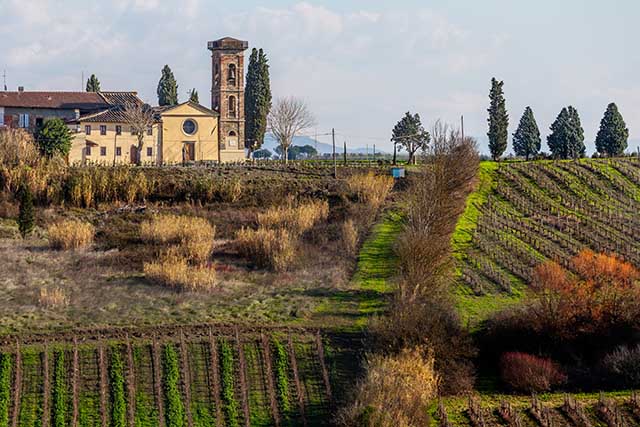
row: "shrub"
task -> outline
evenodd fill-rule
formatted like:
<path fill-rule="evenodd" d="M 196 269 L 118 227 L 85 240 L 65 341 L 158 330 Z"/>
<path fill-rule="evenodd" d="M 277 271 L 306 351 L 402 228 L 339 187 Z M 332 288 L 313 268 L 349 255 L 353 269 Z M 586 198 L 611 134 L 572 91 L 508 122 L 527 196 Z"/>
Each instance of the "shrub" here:
<path fill-rule="evenodd" d="M 192 239 L 199 235 L 205 235 L 213 241 L 214 235 L 214 228 L 206 219 L 197 217 L 165 214 L 161 215 L 155 215 L 152 219 L 141 224 L 140 234 L 143 241 L 163 244 L 172 243 L 180 243 L 186 240 Z"/>
<path fill-rule="evenodd" d="M 196 291 L 211 290 L 215 285 L 215 270 L 205 265 L 189 265 L 187 258 L 181 255 L 178 248 L 172 248 L 157 261 L 143 264 L 143 270 L 146 277 L 150 280 L 155 281 L 165 286 L 179 290 L 192 291 Z"/>
<path fill-rule="evenodd" d="M 72 143 L 72 135 L 69 128 L 61 118 L 54 118 L 46 120 L 41 128 L 37 129 L 35 137 L 39 149 L 42 154 L 51 157 L 55 155 L 66 156 L 70 151 Z"/>
<path fill-rule="evenodd" d="M 515 391 L 530 393 L 539 393 L 549 391 L 555 387 L 564 384 L 567 379 L 566 375 L 562 372 L 558 364 L 547 358 L 541 358 L 530 354 L 517 352 L 506 353 L 501 357 L 500 366 L 502 381 Z"/>
<path fill-rule="evenodd" d="M 253 262 L 258 266 L 264 268 L 269 268 L 275 271 L 284 271 L 288 269 L 295 257 L 297 242 L 289 232 L 284 229 L 274 230 L 261 227 L 257 230 L 243 228 L 239 230 L 236 236 L 236 243 L 240 254 Z"/>
<path fill-rule="evenodd" d="M 34 230 L 35 216 L 32 193 L 29 187 L 23 184 L 20 190 L 20 200 L 18 221 L 18 225 L 21 236 L 25 238 Z"/>
<path fill-rule="evenodd" d="M 327 201 L 312 201 L 295 206 L 289 201 L 286 205 L 282 206 L 273 207 L 262 213 L 258 214 L 258 221 L 259 225 L 265 228 L 274 229 L 283 228 L 295 235 L 299 235 L 307 231 L 319 222 L 327 219 L 329 212 L 329 206 Z"/>
<path fill-rule="evenodd" d="M 65 220 L 54 224 L 48 227 L 49 242 L 50 248 L 61 250 L 80 249 L 89 247 L 93 242 L 95 232 L 95 228 L 89 223 L 73 220 Z"/>
<path fill-rule="evenodd" d="M 40 288 L 38 302 L 42 306 L 48 308 L 63 307 L 67 305 L 69 301 L 67 296 L 63 289 L 59 288 L 54 288 L 50 289 L 46 288 Z"/>
<path fill-rule="evenodd" d="M 431 400 L 435 398 L 438 388 L 439 378 L 435 371 L 433 355 L 425 348 L 418 347 L 411 349 L 404 349 L 399 354 L 386 356 L 378 355 L 370 356 L 366 362 L 366 376 L 356 385 L 355 396 L 351 404 L 339 413 L 339 420 L 342 425 L 357 427 L 408 427 L 429 425 L 429 420 L 427 408 Z"/>
<path fill-rule="evenodd" d="M 347 183 L 350 189 L 356 196 L 359 201 L 367 204 L 374 208 L 378 208 L 386 199 L 393 187 L 394 181 L 392 177 L 388 176 L 380 176 L 376 175 L 372 172 L 365 174 L 352 175 L 348 180 Z"/>
<path fill-rule="evenodd" d="M 109 368 L 109 381 L 111 396 L 111 426 L 116 427 L 126 427 L 126 410 L 125 391 L 124 368 L 120 348 L 115 344 L 111 349 L 110 355 L 111 353 Z"/>
<path fill-rule="evenodd" d="M 197 217 L 170 215 L 156 215 L 149 221 L 142 223 L 141 228 L 141 237 L 144 241 L 165 244 L 170 243 L 179 245 L 175 248 L 181 257 L 185 257 L 189 262 L 200 265 L 207 262 L 213 249 L 215 233 L 215 227 L 210 224 L 206 219 Z"/>
<path fill-rule="evenodd" d="M 613 386 L 623 388 L 636 388 L 640 386 L 640 345 L 633 348 L 621 346 L 603 358 L 603 367 L 606 374 L 606 378 Z"/>
<path fill-rule="evenodd" d="M 353 220 L 349 219 L 342 223 L 341 230 L 341 239 L 343 248 L 347 255 L 352 256 L 356 255 L 358 248 L 358 232 Z"/>
<path fill-rule="evenodd" d="M 11 392 L 12 364 L 12 356 L 3 352 L 0 356 L 0 427 L 9 427 L 9 413 Z"/>
<path fill-rule="evenodd" d="M 234 366 L 234 360 L 232 348 L 227 341 L 223 340 L 221 344 L 220 358 L 221 370 L 222 399 L 223 409 L 227 423 L 226 425 L 232 427 L 238 427 L 239 425 L 238 419 L 239 415 L 238 408 L 238 404 L 235 397 Z"/>
<path fill-rule="evenodd" d="M 164 381 L 166 405 L 166 423 L 167 427 L 183 427 L 185 423 L 185 414 L 184 405 L 181 399 L 180 384 L 180 377 L 178 363 L 178 356 L 174 346 L 167 344 L 164 348 Z"/>

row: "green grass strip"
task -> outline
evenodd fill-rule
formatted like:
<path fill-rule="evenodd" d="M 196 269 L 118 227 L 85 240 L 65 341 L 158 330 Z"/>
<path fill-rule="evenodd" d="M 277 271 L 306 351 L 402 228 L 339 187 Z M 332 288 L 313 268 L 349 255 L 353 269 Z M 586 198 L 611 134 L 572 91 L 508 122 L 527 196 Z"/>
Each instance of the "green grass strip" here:
<path fill-rule="evenodd" d="M 0 354 L 0 427 L 9 427 L 9 413 L 11 389 L 12 365 L 12 356 L 9 354 Z"/>
<path fill-rule="evenodd" d="M 232 347 L 226 340 L 222 340 L 220 350 L 221 375 L 222 391 L 222 407 L 227 423 L 227 427 L 239 427 L 239 419 L 238 404 L 235 397 L 234 366 L 234 360 Z"/>
<path fill-rule="evenodd" d="M 66 427 L 66 414 L 68 401 L 66 379 L 65 354 L 63 350 L 57 350 L 54 354 L 54 366 L 53 393 L 52 417 L 53 421 L 53 427 Z"/>
<path fill-rule="evenodd" d="M 109 373 L 111 397 L 111 401 L 112 405 L 111 410 L 111 427 L 126 427 L 126 408 L 125 391 L 124 368 L 120 347 L 116 345 L 111 348 L 110 357 Z"/>
<path fill-rule="evenodd" d="M 178 364 L 178 355 L 173 345 L 167 344 L 164 348 L 164 376 L 166 407 L 166 421 L 167 427 L 183 427 L 185 424 L 185 412 L 184 405 L 181 399 L 180 384 L 180 376 Z"/>
<path fill-rule="evenodd" d="M 289 381 L 288 374 L 289 368 L 287 351 L 280 341 L 274 337 L 273 339 L 273 343 L 275 351 L 275 360 L 274 360 L 276 380 L 276 385 L 278 402 L 281 412 L 285 418 L 289 418 L 291 411 L 291 405 L 289 395 Z"/>

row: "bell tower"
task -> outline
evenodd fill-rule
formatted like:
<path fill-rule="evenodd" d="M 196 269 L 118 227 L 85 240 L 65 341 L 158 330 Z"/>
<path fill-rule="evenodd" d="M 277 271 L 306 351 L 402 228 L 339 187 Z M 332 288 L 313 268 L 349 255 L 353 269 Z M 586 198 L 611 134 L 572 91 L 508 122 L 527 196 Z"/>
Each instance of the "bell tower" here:
<path fill-rule="evenodd" d="M 237 158 L 238 152 L 244 152 L 244 130 L 245 126 L 244 107 L 244 52 L 248 47 L 248 42 L 227 37 L 214 41 L 208 41 L 208 48 L 212 54 L 212 72 L 211 109 L 219 113 L 219 127 L 218 131 L 220 148 L 220 161 L 226 157 L 224 153 L 236 152 L 233 158 Z"/>

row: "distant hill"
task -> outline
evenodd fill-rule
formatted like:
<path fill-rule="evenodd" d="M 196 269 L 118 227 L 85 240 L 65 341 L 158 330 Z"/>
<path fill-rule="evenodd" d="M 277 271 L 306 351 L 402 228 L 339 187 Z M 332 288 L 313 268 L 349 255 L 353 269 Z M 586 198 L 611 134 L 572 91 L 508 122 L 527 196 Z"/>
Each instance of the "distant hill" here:
<path fill-rule="evenodd" d="M 310 145 L 317 149 L 320 154 L 328 154 L 332 153 L 332 145 L 327 143 L 320 142 L 308 136 L 299 136 L 294 138 L 293 145 L 299 146 Z M 273 153 L 278 144 L 272 134 L 267 134 L 265 137 L 265 141 L 263 147 L 272 151 Z M 363 154 L 367 152 L 367 149 L 362 147 L 354 148 L 347 147 L 347 152 L 351 154 Z M 336 142 L 336 150 L 339 154 L 343 152 L 343 144 Z M 376 153 L 383 154 L 388 154 L 383 151 L 377 150 Z M 368 151 L 372 155 L 372 148 L 370 147 Z"/>

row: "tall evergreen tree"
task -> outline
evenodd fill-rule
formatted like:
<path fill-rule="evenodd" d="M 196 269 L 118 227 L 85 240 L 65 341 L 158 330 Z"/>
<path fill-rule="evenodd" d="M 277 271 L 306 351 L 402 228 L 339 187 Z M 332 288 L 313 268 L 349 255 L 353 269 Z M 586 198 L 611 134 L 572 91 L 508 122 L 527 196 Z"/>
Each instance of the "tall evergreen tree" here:
<path fill-rule="evenodd" d="M 189 101 L 194 103 L 199 104 L 199 96 L 197 91 L 194 87 L 189 93 Z"/>
<path fill-rule="evenodd" d="M 498 81 L 493 77 L 491 83 L 491 88 L 489 96 L 490 100 L 490 106 L 488 110 L 489 115 L 488 119 L 489 129 L 487 135 L 489 139 L 489 147 L 493 159 L 497 160 L 503 155 L 507 148 L 508 130 L 508 117 L 503 90 L 504 81 Z"/>
<path fill-rule="evenodd" d="M 95 75 L 93 73 L 87 81 L 86 88 L 86 92 L 99 92 L 100 90 L 100 83 L 98 79 Z"/>
<path fill-rule="evenodd" d="M 35 137 L 36 143 L 41 153 L 48 157 L 52 157 L 56 155 L 67 156 L 71 148 L 72 142 L 72 135 L 69 128 L 62 119 L 59 118 L 47 119 L 42 126 L 36 130 Z"/>
<path fill-rule="evenodd" d="M 267 118 L 271 109 L 272 103 L 272 96 L 270 86 L 270 81 L 268 60 L 263 50 L 254 48 L 251 53 L 246 80 L 245 99 L 245 147 L 251 151 L 258 149 L 263 143 L 267 125 Z"/>
<path fill-rule="evenodd" d="M 516 155 L 524 157 L 528 160 L 531 156 L 535 156 L 540 151 L 541 145 L 541 141 L 540 132 L 532 110 L 529 106 L 527 106 L 520 120 L 519 125 L 516 131 L 513 135 L 513 148 Z"/>
<path fill-rule="evenodd" d="M 22 184 L 19 191 L 20 202 L 19 207 L 18 225 L 20 234 L 24 238 L 28 236 L 34 229 L 35 215 L 33 201 L 33 197 L 29 188 L 26 184 Z"/>
<path fill-rule="evenodd" d="M 162 70 L 162 74 L 157 87 L 158 103 L 161 106 L 170 106 L 178 104 L 178 85 L 172 71 L 168 65 L 165 65 Z"/>
<path fill-rule="evenodd" d="M 622 116 L 619 111 L 615 103 L 610 103 L 607 108 L 601 121 L 599 130 L 596 139 L 596 149 L 601 155 L 614 156 L 621 155 L 627 149 L 628 141 L 629 131 Z"/>
<path fill-rule="evenodd" d="M 547 143 L 551 152 L 555 158 L 569 159 L 570 158 L 578 158 L 584 156 L 586 149 L 584 142 L 584 133 L 577 110 L 574 107 L 570 106 L 566 108 L 563 108 L 551 127 L 551 133 L 547 138 Z"/>

